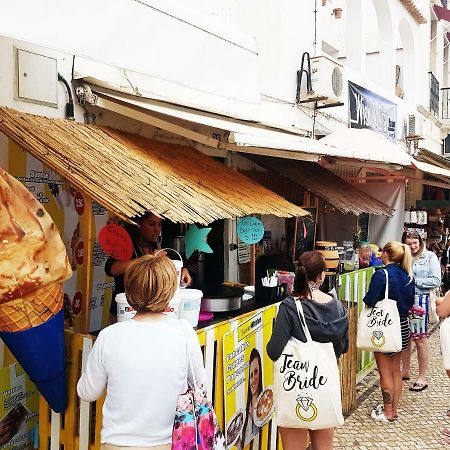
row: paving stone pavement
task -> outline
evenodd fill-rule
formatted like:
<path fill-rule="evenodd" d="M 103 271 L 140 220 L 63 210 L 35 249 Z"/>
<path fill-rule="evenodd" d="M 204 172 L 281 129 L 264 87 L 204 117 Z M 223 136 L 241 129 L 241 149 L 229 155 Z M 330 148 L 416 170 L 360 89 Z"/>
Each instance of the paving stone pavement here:
<path fill-rule="evenodd" d="M 427 380 L 428 388 L 421 392 L 415 393 L 408 390 L 410 384 L 405 383 L 399 407 L 399 420 L 388 425 L 373 421 L 370 417 L 370 413 L 373 407 L 381 403 L 378 370 L 374 371 L 358 385 L 358 405 L 356 410 L 347 417 L 344 425 L 336 431 L 334 442 L 334 449 L 345 450 L 355 449 L 366 450 L 372 449 L 401 450 L 420 449 L 425 450 L 450 448 L 442 444 L 440 430 L 444 426 L 450 428 L 450 418 L 446 417 L 446 411 L 450 404 L 450 380 L 443 369 L 441 360 L 438 328 L 434 327 L 429 338 L 430 354 L 429 370 Z M 412 359 L 411 382 L 417 374 L 417 357 L 414 351 Z"/>

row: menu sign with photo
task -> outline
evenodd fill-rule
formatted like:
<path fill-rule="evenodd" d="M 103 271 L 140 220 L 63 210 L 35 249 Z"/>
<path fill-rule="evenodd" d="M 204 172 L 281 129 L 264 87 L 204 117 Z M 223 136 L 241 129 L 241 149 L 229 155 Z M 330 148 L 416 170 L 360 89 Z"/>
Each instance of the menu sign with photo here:
<path fill-rule="evenodd" d="M 274 319 L 277 311 L 276 306 L 271 306 L 253 315 L 234 330 L 224 335 L 223 340 L 224 349 L 223 356 L 224 377 L 225 435 L 228 449 L 242 449 L 254 439 L 258 439 L 260 429 L 272 419 L 273 407 L 273 363 L 266 353 L 265 346 L 271 336 Z"/>

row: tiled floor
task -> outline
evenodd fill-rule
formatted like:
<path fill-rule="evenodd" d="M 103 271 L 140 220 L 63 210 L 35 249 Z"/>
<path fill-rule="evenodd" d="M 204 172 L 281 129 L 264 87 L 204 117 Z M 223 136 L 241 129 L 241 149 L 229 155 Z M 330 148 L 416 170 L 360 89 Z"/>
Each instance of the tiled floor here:
<path fill-rule="evenodd" d="M 346 420 L 344 426 L 337 430 L 334 441 L 334 449 L 358 449 L 362 450 L 371 449 L 401 450 L 420 449 L 439 449 L 450 448 L 442 444 L 439 430 L 444 426 L 450 427 L 450 418 L 446 418 L 446 411 L 450 404 L 450 381 L 442 367 L 439 342 L 439 332 L 436 328 L 429 339 L 430 351 L 430 366 L 427 380 L 429 388 L 419 393 L 410 392 L 406 383 L 400 403 L 399 414 L 400 418 L 397 422 L 386 424 L 375 422 L 370 418 L 371 409 L 382 401 L 379 386 L 378 372 L 374 370 L 358 387 L 358 407 Z M 412 358 L 412 381 L 416 375 L 417 359 L 415 351 Z"/>

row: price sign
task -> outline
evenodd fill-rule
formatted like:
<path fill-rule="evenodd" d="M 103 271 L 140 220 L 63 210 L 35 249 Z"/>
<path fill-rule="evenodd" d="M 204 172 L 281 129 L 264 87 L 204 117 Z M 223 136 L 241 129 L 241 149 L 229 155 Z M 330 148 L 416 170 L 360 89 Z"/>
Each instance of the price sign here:
<path fill-rule="evenodd" d="M 98 236 L 98 240 L 104 252 L 109 256 L 121 261 L 126 261 L 131 259 L 133 251 L 133 245 L 130 236 L 124 228 L 116 224 L 108 224 L 101 229 Z"/>
<path fill-rule="evenodd" d="M 84 212 L 85 207 L 84 200 L 84 199 L 81 193 L 80 192 L 76 192 L 74 196 L 74 201 L 75 209 L 78 215 L 82 215 Z"/>
<path fill-rule="evenodd" d="M 82 309 L 82 302 L 83 298 L 82 297 L 82 293 L 79 291 L 77 291 L 74 296 L 73 298 L 72 305 L 72 311 L 75 316 L 78 316 L 80 313 Z"/>
<path fill-rule="evenodd" d="M 255 217 L 247 217 L 239 220 L 237 224 L 237 232 L 238 236 L 244 243 L 249 244 L 254 244 L 258 242 L 263 238 L 264 232 L 264 227 L 261 221 Z"/>

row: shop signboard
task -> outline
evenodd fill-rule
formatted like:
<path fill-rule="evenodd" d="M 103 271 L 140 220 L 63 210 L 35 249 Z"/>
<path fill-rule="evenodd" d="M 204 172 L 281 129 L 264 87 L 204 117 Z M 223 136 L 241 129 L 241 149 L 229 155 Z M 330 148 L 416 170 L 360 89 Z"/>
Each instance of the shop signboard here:
<path fill-rule="evenodd" d="M 2 449 L 9 450 L 15 450 L 33 448 L 35 440 L 35 434 L 37 431 L 37 422 L 39 402 L 39 398 L 38 393 L 34 385 L 29 379 L 19 364 L 16 363 L 0 369 L 0 391 L 2 400 L 0 404 L 0 445 Z"/>
<path fill-rule="evenodd" d="M 82 305 L 89 304 L 90 312 L 90 318 L 89 331 L 95 331 L 107 324 L 108 308 L 102 308 L 104 302 L 111 297 L 114 281 L 105 275 L 104 270 L 105 255 L 101 251 L 97 239 L 92 243 L 94 251 L 93 257 L 92 284 L 92 291 L 88 293 L 83 292 L 83 277 L 85 265 L 86 240 L 87 228 L 91 219 L 95 237 L 102 227 L 107 223 L 109 216 L 108 212 L 98 204 L 92 202 L 92 215 L 89 214 L 87 199 L 84 193 L 76 189 L 52 170 L 43 164 L 11 140 L 0 134 L 0 166 L 9 173 L 23 183 L 45 208 L 57 226 L 65 244 L 68 257 L 73 273 L 72 277 L 64 283 L 64 301 L 66 325 L 69 326 L 73 324 L 75 328 L 81 328 Z M 89 302 L 86 302 L 86 296 L 89 296 Z"/>
<path fill-rule="evenodd" d="M 396 139 L 397 105 L 390 101 L 356 84 L 348 81 L 349 95 L 349 124 L 350 128 L 366 128 L 378 133 L 393 141 L 397 140 Z"/>
<path fill-rule="evenodd" d="M 225 433 L 228 449 L 243 448 L 254 439 L 258 439 L 261 428 L 271 419 L 273 411 L 273 363 L 267 355 L 265 347 L 271 336 L 274 318 L 277 310 L 276 306 L 271 306 L 256 313 L 242 323 L 234 330 L 224 335 L 223 340 L 224 393 L 225 413 Z"/>

